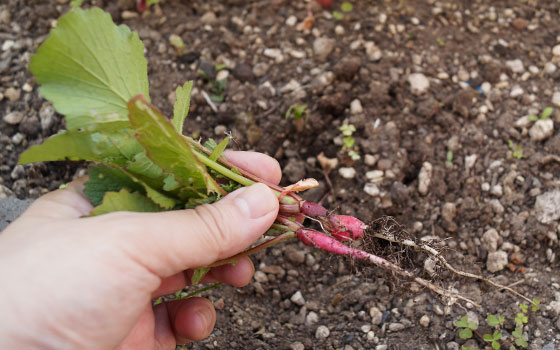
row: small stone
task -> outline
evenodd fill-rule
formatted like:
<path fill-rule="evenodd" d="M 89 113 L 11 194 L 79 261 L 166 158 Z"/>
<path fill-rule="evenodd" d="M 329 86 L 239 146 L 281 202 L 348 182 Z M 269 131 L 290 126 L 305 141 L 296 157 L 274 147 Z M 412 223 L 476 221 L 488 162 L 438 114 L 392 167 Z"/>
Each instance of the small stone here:
<path fill-rule="evenodd" d="M 446 202 L 442 207 L 442 217 L 445 221 L 450 222 L 452 222 L 456 215 L 456 206 L 454 203 Z"/>
<path fill-rule="evenodd" d="M 556 72 L 557 68 L 557 67 L 554 63 L 550 62 L 546 62 L 544 66 L 544 72 L 547 74 L 552 74 Z"/>
<path fill-rule="evenodd" d="M 523 95 L 524 94 L 524 90 L 518 85 L 515 85 L 512 89 L 510 93 L 510 97 L 515 98 Z"/>
<path fill-rule="evenodd" d="M 410 85 L 412 93 L 416 95 L 421 95 L 427 92 L 430 86 L 430 83 L 428 79 L 424 74 L 418 73 L 414 73 L 409 75 L 407 80 Z"/>
<path fill-rule="evenodd" d="M 538 119 L 534 124 L 529 130 L 529 135 L 532 141 L 537 142 L 542 141 L 550 137 L 554 132 L 554 123 L 552 119 Z"/>
<path fill-rule="evenodd" d="M 1 184 L 0 185 L 0 199 L 4 198 L 13 197 L 14 197 L 14 193 L 7 187 Z M 3 214 L 4 216 L 4 213 Z"/>
<path fill-rule="evenodd" d="M 430 323 L 430 319 L 429 316 L 425 315 L 424 315 L 420 318 L 419 323 L 422 327 L 426 328 L 428 327 Z"/>
<path fill-rule="evenodd" d="M 383 316 L 383 313 L 376 307 L 372 307 L 371 309 L 370 307 L 369 313 L 372 318 L 372 319 L 371 323 L 376 326 L 381 324 Z"/>
<path fill-rule="evenodd" d="M 319 318 L 318 314 L 313 311 L 312 311 L 308 313 L 305 320 L 305 325 L 308 326 L 312 326 L 318 323 L 319 322 Z"/>
<path fill-rule="evenodd" d="M 304 344 L 298 341 L 295 342 L 291 344 L 290 345 L 290 350 L 305 350 L 305 348 Z"/>
<path fill-rule="evenodd" d="M 379 196 L 380 192 L 380 191 L 378 187 L 375 183 L 366 183 L 363 190 L 364 190 L 364 192 L 373 197 L 375 197 Z"/>
<path fill-rule="evenodd" d="M 22 178 L 25 173 L 25 169 L 24 169 L 23 165 L 17 164 L 13 169 L 10 175 L 10 177 L 14 180 L 21 178 Z"/>
<path fill-rule="evenodd" d="M 376 46 L 374 42 L 365 42 L 364 45 L 366 51 L 366 55 L 369 61 L 375 62 L 379 61 L 382 57 L 382 52 L 380 48 Z"/>
<path fill-rule="evenodd" d="M 458 343 L 454 342 L 448 342 L 446 345 L 446 350 L 459 350 L 460 348 Z"/>
<path fill-rule="evenodd" d="M 375 332 L 374 332 L 370 330 L 367 334 L 366 337 L 368 341 L 373 341 L 375 338 Z"/>
<path fill-rule="evenodd" d="M 374 170 L 366 172 L 366 177 L 370 182 L 374 183 L 378 183 L 382 182 L 384 176 L 384 172 L 381 170 Z"/>
<path fill-rule="evenodd" d="M 14 134 L 11 139 L 13 144 L 18 145 L 25 139 L 25 136 L 21 133 L 17 132 L 19 133 Z"/>
<path fill-rule="evenodd" d="M 495 214 L 503 214 L 505 209 L 504 208 L 500 201 L 497 199 L 493 199 L 489 201 L 489 203 Z"/>
<path fill-rule="evenodd" d="M 256 271 L 254 274 L 254 278 L 257 282 L 264 283 L 268 283 L 268 278 L 266 274 L 264 272 L 260 271 Z"/>
<path fill-rule="evenodd" d="M 22 86 L 22 90 L 25 92 L 31 92 L 33 91 L 33 87 L 28 83 L 27 82 Z"/>
<path fill-rule="evenodd" d="M 342 58 L 339 63 L 337 63 L 333 69 L 333 72 L 336 77 L 341 80 L 351 81 L 358 72 L 362 64 L 360 57 L 356 56 L 349 56 Z"/>
<path fill-rule="evenodd" d="M 286 256 L 288 260 L 297 265 L 302 265 L 305 261 L 305 254 L 303 251 L 294 247 L 292 248 L 287 250 L 286 252 Z"/>
<path fill-rule="evenodd" d="M 21 95 L 21 91 L 12 87 L 9 88 L 4 91 L 4 96 L 9 100 L 12 102 L 18 101 Z"/>
<path fill-rule="evenodd" d="M 526 19 L 522 18 L 516 18 L 511 23 L 514 28 L 521 31 L 528 27 L 528 22 Z"/>
<path fill-rule="evenodd" d="M 497 197 L 501 197 L 503 194 L 503 189 L 502 185 L 498 184 L 493 186 L 492 185 L 490 192 L 493 195 Z"/>
<path fill-rule="evenodd" d="M 255 76 L 260 78 L 261 77 L 262 77 L 268 72 L 269 66 L 268 64 L 261 62 L 262 63 L 258 63 L 253 67 L 252 71 Z"/>
<path fill-rule="evenodd" d="M 339 173 L 343 178 L 348 179 L 352 179 L 354 178 L 356 174 L 356 170 L 354 168 L 350 167 L 342 167 L 340 168 L 339 169 Z"/>
<path fill-rule="evenodd" d="M 354 115 L 363 113 L 363 108 L 360 100 L 358 99 L 354 99 L 351 103 L 350 107 L 351 111 L 351 114 L 355 114 Z"/>
<path fill-rule="evenodd" d="M 495 252 L 497 249 L 501 239 L 500 236 L 497 231 L 493 227 L 485 232 L 481 239 L 482 246 L 486 251 L 491 252 Z"/>
<path fill-rule="evenodd" d="M 291 301 L 295 304 L 301 306 L 305 305 L 305 300 L 302 295 L 302 294 L 299 290 L 291 296 L 290 301 Z"/>
<path fill-rule="evenodd" d="M 335 28 L 335 34 L 341 36 L 345 34 L 345 30 L 343 26 L 339 25 L 338 24 Z"/>
<path fill-rule="evenodd" d="M 217 18 L 214 12 L 210 11 L 208 12 L 206 12 L 201 18 L 200 16 L 200 21 L 202 24 L 206 24 L 211 25 L 216 23 L 217 19 Z"/>
<path fill-rule="evenodd" d="M 544 224 L 548 224 L 557 220 L 560 219 L 560 190 L 556 189 L 545 193 L 540 195 L 536 198 L 535 207 L 535 214 L 538 221 Z"/>
<path fill-rule="evenodd" d="M 11 125 L 16 125 L 20 123 L 23 119 L 24 118 L 24 114 L 23 113 L 18 111 L 14 111 L 7 114 L 3 117 L 3 121 L 8 124 Z"/>
<path fill-rule="evenodd" d="M 315 333 L 315 337 L 318 339 L 326 339 L 330 334 L 328 327 L 322 325 L 318 327 Z"/>
<path fill-rule="evenodd" d="M 296 25 L 297 23 L 297 17 L 293 15 L 292 15 L 287 18 L 285 24 L 291 27 L 292 27 Z"/>
<path fill-rule="evenodd" d="M 217 125 L 214 129 L 214 134 L 217 136 L 224 136 L 227 132 L 228 130 L 226 126 L 224 125 Z"/>
<path fill-rule="evenodd" d="M 277 48 L 266 48 L 263 53 L 266 57 L 272 58 L 276 60 L 275 61 L 279 63 L 283 61 L 284 58 L 281 50 Z"/>
<path fill-rule="evenodd" d="M 555 46 L 554 46 L 552 50 L 553 55 L 558 56 L 560 56 L 560 44 Z"/>
<path fill-rule="evenodd" d="M 377 155 L 377 157 L 373 155 L 369 154 L 366 154 L 364 157 L 364 162 L 367 166 L 371 166 L 370 167 L 375 165 L 379 157 Z"/>
<path fill-rule="evenodd" d="M 418 190 L 421 195 L 426 195 L 428 192 L 431 183 L 431 179 L 433 174 L 433 166 L 428 162 L 424 162 L 422 167 L 420 170 L 418 177 Z"/>
<path fill-rule="evenodd" d="M 389 327 L 389 331 L 393 332 L 397 332 L 402 330 L 406 328 L 404 324 L 400 323 L 390 323 L 388 329 Z"/>
<path fill-rule="evenodd" d="M 375 349 L 376 350 L 386 350 L 388 349 L 388 345 L 384 344 L 380 344 L 382 345 L 377 345 Z"/>
<path fill-rule="evenodd" d="M 127 11 L 121 11 L 121 18 L 124 20 L 126 20 L 138 17 L 138 12 L 132 11 L 125 10 Z"/>
<path fill-rule="evenodd" d="M 47 131 L 53 125 L 54 121 L 55 110 L 54 110 L 53 106 L 49 103 L 44 103 L 41 107 L 41 108 L 39 112 L 39 117 L 42 130 Z"/>
<path fill-rule="evenodd" d="M 548 343 L 544 345 L 543 344 L 542 350 L 555 350 L 555 346 L 554 343 Z M 538 340 L 540 337 L 540 335 L 535 334 L 535 336 Z M 536 330 L 535 333 L 537 333 Z"/>
<path fill-rule="evenodd" d="M 366 324 L 366 325 L 361 326 L 361 328 L 360 328 L 362 332 L 367 333 L 371 330 L 371 326 L 370 324 Z"/>
<path fill-rule="evenodd" d="M 222 81 L 226 80 L 229 76 L 229 71 L 224 69 L 225 70 L 222 70 L 218 71 L 216 77 L 216 81 Z"/>
<path fill-rule="evenodd" d="M 525 68 L 522 61 L 520 59 L 516 59 L 514 60 L 510 60 L 506 61 L 506 65 L 511 71 L 515 73 L 520 73 L 518 74 L 525 72 Z"/>
<path fill-rule="evenodd" d="M 332 39 L 324 37 L 320 37 L 315 40 L 313 44 L 313 50 L 316 57 L 321 61 L 326 60 L 326 59 L 330 54 L 333 50 L 335 45 L 335 41 Z"/>
<path fill-rule="evenodd" d="M 518 119 L 514 122 L 514 126 L 518 128 L 526 128 L 530 126 L 531 126 L 532 122 L 528 115 L 526 115 Z"/>
<path fill-rule="evenodd" d="M 504 269 L 504 268 L 508 263 L 508 256 L 506 252 L 499 250 L 498 251 L 489 253 L 487 259 L 486 266 L 488 271 L 492 273 L 500 271 Z"/>
<path fill-rule="evenodd" d="M 254 79 L 254 75 L 252 69 L 248 64 L 242 63 L 237 63 L 232 72 L 233 76 L 239 80 L 239 81 L 244 82 L 252 81 Z"/>
<path fill-rule="evenodd" d="M 555 106 L 560 107 L 560 91 L 557 91 L 556 93 L 555 91 L 552 97 L 552 101 L 551 101 Z"/>
<path fill-rule="evenodd" d="M 216 310 L 220 310 L 224 309 L 225 305 L 225 302 L 223 298 L 220 298 L 213 303 Z"/>

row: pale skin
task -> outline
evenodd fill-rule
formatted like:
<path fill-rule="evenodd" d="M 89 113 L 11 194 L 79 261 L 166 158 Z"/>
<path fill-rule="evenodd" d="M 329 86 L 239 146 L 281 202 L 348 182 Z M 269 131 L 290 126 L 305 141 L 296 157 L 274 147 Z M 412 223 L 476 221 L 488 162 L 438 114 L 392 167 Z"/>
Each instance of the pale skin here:
<path fill-rule="evenodd" d="M 266 185 L 258 184 L 233 192 L 216 203 L 187 210 L 158 213 L 142 213 L 120 212 L 86 218 L 93 208 L 83 194 L 84 179 L 79 179 L 63 189 L 52 192 L 38 199 L 23 215 L 0 233 L 0 349 L 97 349 L 102 350 L 117 349 L 152 350 L 175 349 L 176 345 L 203 339 L 210 334 L 215 324 L 216 314 L 212 303 L 204 298 L 194 297 L 186 300 L 162 303 L 152 308 L 152 299 L 182 289 L 188 282 L 194 268 L 204 266 L 242 251 L 261 236 L 273 223 L 278 211 L 278 200 Z M 272 183 L 278 184 L 282 173 L 276 160 L 262 154 L 250 152 L 227 152 L 226 157 L 233 163 Z M 255 269 L 250 259 L 242 258 L 236 264 L 213 268 L 203 282 L 221 281 L 236 286 L 244 286 L 250 282 Z"/>

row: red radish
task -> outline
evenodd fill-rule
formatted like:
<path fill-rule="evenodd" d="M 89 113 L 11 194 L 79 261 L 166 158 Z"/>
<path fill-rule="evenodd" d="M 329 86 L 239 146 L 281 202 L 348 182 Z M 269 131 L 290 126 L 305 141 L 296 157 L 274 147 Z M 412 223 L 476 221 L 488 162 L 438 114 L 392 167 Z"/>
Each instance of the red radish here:
<path fill-rule="evenodd" d="M 369 254 L 363 251 L 349 247 L 337 240 L 323 233 L 314 230 L 302 228 L 296 231 L 296 235 L 304 244 L 339 255 L 348 255 L 358 259 L 364 260 L 369 258 Z"/>
<path fill-rule="evenodd" d="M 136 3 L 137 10 L 140 12 L 144 12 L 144 11 L 148 10 L 147 0 L 137 0 Z"/>
<path fill-rule="evenodd" d="M 344 215 L 337 215 L 333 214 L 328 216 L 328 222 L 323 222 L 325 229 L 334 236 L 344 241 L 361 239 L 364 235 L 367 228 L 367 225 L 360 220 L 352 216 Z"/>
<path fill-rule="evenodd" d="M 300 201 L 300 209 L 302 213 L 312 217 L 322 216 L 326 216 L 329 214 L 328 213 L 327 209 L 322 206 L 318 204 L 306 201 L 302 201 L 301 203 Z"/>
<path fill-rule="evenodd" d="M 315 0 L 325 9 L 326 9 L 330 7 L 334 1 L 335 0 Z"/>

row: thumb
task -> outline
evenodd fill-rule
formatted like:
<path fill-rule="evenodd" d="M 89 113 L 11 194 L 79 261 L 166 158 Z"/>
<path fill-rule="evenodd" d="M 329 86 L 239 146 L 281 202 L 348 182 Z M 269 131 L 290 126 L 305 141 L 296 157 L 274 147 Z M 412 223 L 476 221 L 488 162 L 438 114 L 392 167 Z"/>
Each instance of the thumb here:
<path fill-rule="evenodd" d="M 132 253 L 134 259 L 161 277 L 169 276 L 189 268 L 202 267 L 221 259 L 229 257 L 245 249 L 260 237 L 274 223 L 278 210 L 278 200 L 270 188 L 263 184 L 256 184 L 236 190 L 215 203 L 202 205 L 193 209 L 155 213 L 137 213 L 123 212 L 99 216 L 88 220 L 102 220 L 104 226 L 108 224 L 113 233 L 112 237 L 120 241 L 114 243 L 127 248 L 127 253 Z"/>

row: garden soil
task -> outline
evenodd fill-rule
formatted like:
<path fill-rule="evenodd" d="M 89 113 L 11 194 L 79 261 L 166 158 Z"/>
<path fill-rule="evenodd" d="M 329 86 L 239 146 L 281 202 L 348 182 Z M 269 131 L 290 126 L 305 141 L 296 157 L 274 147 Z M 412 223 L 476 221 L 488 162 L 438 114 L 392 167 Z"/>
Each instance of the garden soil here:
<path fill-rule="evenodd" d="M 354 215 L 367 221 L 391 215 L 417 239 L 439 239 L 447 257 L 456 267 L 486 276 L 542 302 L 541 310 L 532 314 L 524 330 L 531 349 L 560 349 L 560 283 L 559 248 L 560 188 L 560 2 L 551 0 L 497 1 L 404 0 L 396 1 L 353 0 L 350 12 L 341 11 L 342 1 L 336 0 L 328 11 L 313 3 L 311 28 L 304 28 L 308 12 L 307 1 L 257 0 L 163 1 L 139 15 L 132 1 L 85 1 L 85 6 L 97 5 L 110 12 L 116 22 L 126 24 L 139 33 L 146 47 L 152 102 L 170 116 L 176 87 L 191 79 L 195 86 L 185 133 L 195 137 L 220 139 L 230 132 L 236 149 L 261 151 L 278 159 L 284 171 L 283 186 L 309 176 L 317 179 L 321 185 L 303 196 L 339 213 Z M 459 349 L 464 343 L 453 323 L 466 314 L 478 323 L 482 333 L 490 330 L 484 321 L 489 314 L 505 315 L 504 336 L 511 333 L 520 299 L 480 282 L 456 277 L 438 270 L 440 282 L 481 304 L 480 309 L 460 302 L 450 306 L 434 294 L 375 268 L 361 267 L 293 241 L 255 255 L 256 279 L 246 288 L 221 287 L 204 293 L 218 308 L 217 327 L 208 339 L 185 347 L 191 349 Z M 0 6 L 0 197 L 35 198 L 88 171 L 85 163 L 57 162 L 16 166 L 20 152 L 64 128 L 63 120 L 39 94 L 38 87 L 28 70 L 29 60 L 59 16 L 70 8 L 66 0 L 44 1 L 3 0 Z M 339 128 L 346 124 L 355 126 L 351 155 Z M 416 273 L 429 274 L 431 265 L 418 258 L 410 264 Z M 291 106 L 306 106 L 306 113 L 298 122 L 287 112 Z M 169 43 L 171 34 L 181 37 L 186 46 L 179 51 Z M 338 162 L 333 169 L 321 167 L 326 158 Z M 540 117 L 547 106 L 554 109 L 549 116 Z M 473 345 L 483 348 L 480 339 Z"/>

